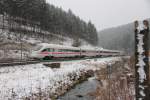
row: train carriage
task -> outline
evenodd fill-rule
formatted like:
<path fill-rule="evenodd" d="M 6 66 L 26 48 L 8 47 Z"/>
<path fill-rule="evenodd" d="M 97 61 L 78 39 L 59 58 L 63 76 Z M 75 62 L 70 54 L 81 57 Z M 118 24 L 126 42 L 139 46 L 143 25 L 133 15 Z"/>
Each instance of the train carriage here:
<path fill-rule="evenodd" d="M 91 49 L 93 48 L 89 49 L 84 49 L 86 48 L 82 49 L 81 47 L 81 55 L 84 56 L 94 57 L 97 56 L 97 50 L 95 49 Z"/>
<path fill-rule="evenodd" d="M 100 51 L 100 55 L 103 56 L 115 56 L 120 55 L 120 51 L 115 50 L 111 50 L 103 49 L 101 50 Z"/>
<path fill-rule="evenodd" d="M 43 58 L 48 59 L 56 57 L 56 58 L 61 57 L 76 57 L 81 55 L 80 52 L 80 48 L 66 46 L 51 44 L 47 44 L 43 43 L 38 45 L 34 48 L 36 49 L 33 49 L 30 55 L 30 58 L 37 58 L 41 59 Z"/>
<path fill-rule="evenodd" d="M 98 57 L 103 56 L 115 56 L 120 55 L 120 51 L 113 50 L 109 50 L 98 48 L 84 48 L 72 47 L 60 45 L 50 44 L 44 43 L 40 43 L 42 44 L 38 44 L 32 51 L 29 57 L 31 58 L 38 59 L 47 59 L 56 58 L 75 57 L 96 57 L 100 56 Z"/>

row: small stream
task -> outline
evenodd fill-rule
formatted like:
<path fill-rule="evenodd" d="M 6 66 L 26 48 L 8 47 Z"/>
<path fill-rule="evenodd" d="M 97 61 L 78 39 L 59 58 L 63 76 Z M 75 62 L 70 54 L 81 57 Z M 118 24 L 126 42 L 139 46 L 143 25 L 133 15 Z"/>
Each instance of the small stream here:
<path fill-rule="evenodd" d="M 94 92 L 99 85 L 100 87 L 100 82 L 95 79 L 95 77 L 92 77 L 90 78 L 86 81 L 80 84 L 79 84 L 74 88 L 69 91 L 64 95 L 58 98 L 57 100 L 94 100 L 94 97 L 89 95 L 89 93 Z"/>

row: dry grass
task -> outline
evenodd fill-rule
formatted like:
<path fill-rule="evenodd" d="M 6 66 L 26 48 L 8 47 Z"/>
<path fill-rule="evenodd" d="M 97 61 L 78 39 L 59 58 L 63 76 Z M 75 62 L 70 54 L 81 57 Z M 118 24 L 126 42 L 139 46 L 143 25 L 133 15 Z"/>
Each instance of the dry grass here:
<path fill-rule="evenodd" d="M 135 86 L 134 82 L 135 78 L 134 79 L 135 68 L 134 70 L 135 62 L 135 57 L 133 56 L 131 57 L 129 58 L 131 59 L 126 60 L 126 63 L 124 63 L 124 67 L 125 65 L 125 64 L 129 66 L 130 70 L 128 70 L 122 67 L 124 69 L 120 70 L 119 68 L 110 75 L 112 76 L 111 79 L 108 79 L 107 76 L 107 69 L 103 68 L 102 69 L 101 71 L 97 71 L 96 74 L 97 72 L 97 79 L 101 81 L 101 80 L 105 80 L 107 82 L 103 84 L 106 84 L 107 83 L 106 87 L 99 86 L 96 90 L 97 91 L 95 91 L 91 93 L 88 94 L 92 96 L 93 96 L 97 99 L 95 100 L 134 100 L 135 98 L 135 90 L 134 86 Z M 132 77 L 127 75 L 129 74 L 126 73 L 130 73 L 134 76 Z M 149 64 L 150 66 L 150 61 Z M 109 84 L 110 82 L 110 86 Z M 150 81 L 150 78 L 149 79 Z"/>
<path fill-rule="evenodd" d="M 97 99 L 94 100 L 134 100 L 134 84 L 131 84 L 129 80 L 133 80 L 134 79 L 129 79 L 131 78 L 127 76 L 127 73 L 131 73 L 132 71 L 132 67 L 131 69 L 132 64 L 130 60 L 128 60 L 121 62 L 117 63 L 112 66 L 113 67 L 112 70 L 111 78 L 108 78 L 108 73 L 106 72 L 108 72 L 106 68 L 102 68 L 101 70 L 96 72 L 97 76 L 97 79 L 101 81 L 103 83 L 102 86 L 97 87 L 96 91 L 95 91 L 91 93 L 88 94 L 92 96 L 93 96 Z M 128 70 L 125 68 L 124 67 L 127 63 L 128 65 L 129 67 L 130 65 L 130 70 Z M 126 63 L 124 63 L 125 61 Z"/>

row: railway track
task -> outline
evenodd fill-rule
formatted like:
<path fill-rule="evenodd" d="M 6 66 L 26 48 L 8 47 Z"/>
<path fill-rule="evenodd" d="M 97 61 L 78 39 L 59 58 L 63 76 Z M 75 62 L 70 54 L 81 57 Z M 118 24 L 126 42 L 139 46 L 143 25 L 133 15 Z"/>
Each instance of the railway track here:
<path fill-rule="evenodd" d="M 22 65 L 37 64 L 39 63 L 46 64 L 54 63 L 63 62 L 75 61 L 82 60 L 95 59 L 104 58 L 108 58 L 106 57 L 88 57 L 84 58 L 56 58 L 58 59 L 54 58 L 56 59 L 46 60 L 32 60 L 34 59 L 30 60 L 9 60 L 5 61 L 7 60 L 0 61 L 0 67 L 6 67 L 13 66 Z M 150 63 L 150 58 L 149 61 Z M 117 55 L 116 57 L 118 57 Z"/>
<path fill-rule="evenodd" d="M 36 64 L 40 63 L 47 64 L 61 62 L 65 62 L 72 61 L 83 60 L 92 59 L 103 58 L 101 57 L 94 57 L 90 58 L 88 57 L 86 58 L 61 58 L 57 59 L 45 60 L 14 60 L 10 61 L 12 60 L 8 61 L 10 60 L 6 61 L 0 61 L 0 67 L 5 67 L 12 66 L 23 65 Z"/>
<path fill-rule="evenodd" d="M 24 60 L 20 61 L 22 60 L 18 61 L 11 61 L 13 62 L 8 61 L 4 62 L 5 61 L 0 62 L 0 67 L 11 66 L 24 65 L 33 64 L 40 63 L 40 61 L 32 60 L 24 61 L 26 60 L 22 61 Z"/>

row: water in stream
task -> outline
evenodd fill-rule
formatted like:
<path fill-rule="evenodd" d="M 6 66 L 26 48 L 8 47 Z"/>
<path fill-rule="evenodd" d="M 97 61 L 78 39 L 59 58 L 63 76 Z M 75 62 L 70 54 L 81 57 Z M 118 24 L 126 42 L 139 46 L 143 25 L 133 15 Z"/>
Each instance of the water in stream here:
<path fill-rule="evenodd" d="M 64 95 L 58 98 L 57 100 L 94 100 L 94 97 L 89 95 L 89 93 L 94 92 L 96 89 L 98 85 L 99 87 L 100 83 L 101 82 L 97 81 L 94 77 L 90 78 L 89 77 L 88 81 L 82 82 L 84 83 L 79 84 L 74 88 Z"/>

